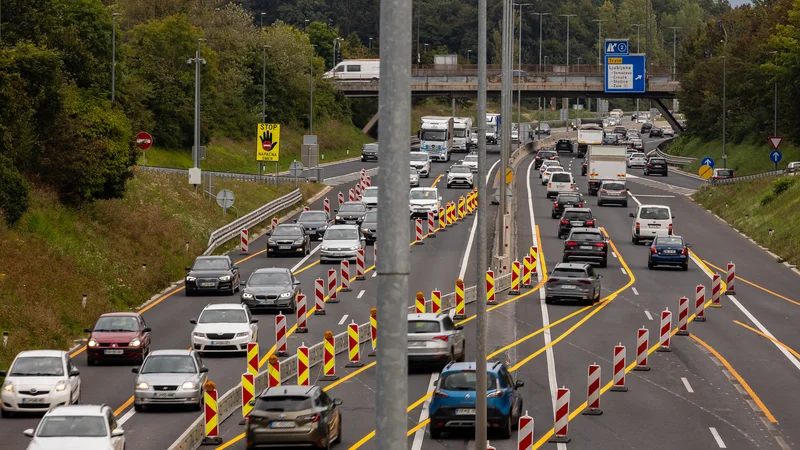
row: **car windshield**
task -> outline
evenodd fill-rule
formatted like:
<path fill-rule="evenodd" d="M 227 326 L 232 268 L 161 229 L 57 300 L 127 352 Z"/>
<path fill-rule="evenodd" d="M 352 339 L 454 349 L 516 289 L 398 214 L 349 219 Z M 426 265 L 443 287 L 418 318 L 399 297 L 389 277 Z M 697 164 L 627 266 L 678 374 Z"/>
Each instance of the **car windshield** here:
<path fill-rule="evenodd" d="M 571 177 L 569 173 L 554 173 L 550 180 L 553 182 L 571 182 Z"/>
<path fill-rule="evenodd" d="M 476 387 L 476 377 L 477 373 L 474 371 L 466 371 L 462 372 L 456 372 L 445 374 L 439 382 L 439 388 L 443 390 L 458 391 L 475 391 Z M 487 390 L 494 390 L 496 387 L 496 380 L 495 376 L 491 374 L 487 374 Z"/>
<path fill-rule="evenodd" d="M 571 220 L 591 220 L 592 216 L 591 212 L 577 211 L 567 211 L 564 215 L 564 219 Z"/>
<path fill-rule="evenodd" d="M 551 274 L 551 278 L 559 277 L 564 278 L 587 278 L 586 272 L 582 269 L 560 268 L 555 268 Z"/>
<path fill-rule="evenodd" d="M 454 137 L 462 138 L 466 137 L 466 129 L 455 129 L 454 132 Z"/>
<path fill-rule="evenodd" d="M 571 142 L 570 140 L 562 139 L 560 141 L 559 139 L 559 144 L 565 145 L 566 144 L 571 144 Z"/>
<path fill-rule="evenodd" d="M 108 317 L 100 317 L 92 331 L 99 332 L 134 332 L 139 331 L 139 324 L 137 319 L 133 317 L 122 317 L 108 316 Z"/>
<path fill-rule="evenodd" d="M 367 207 L 362 204 L 350 203 L 352 204 L 343 204 L 339 210 L 340 213 L 344 212 L 348 213 L 353 212 L 359 213 L 357 212 L 365 212 Z"/>
<path fill-rule="evenodd" d="M 325 222 L 328 220 L 325 212 L 313 211 L 307 211 L 301 213 L 298 219 L 298 222 Z"/>
<path fill-rule="evenodd" d="M 410 193 L 410 200 L 437 200 L 437 191 L 428 189 L 422 189 L 420 190 L 412 190 Z"/>
<path fill-rule="evenodd" d="M 668 209 L 661 207 L 643 207 L 640 212 L 639 216 L 641 219 L 660 220 L 666 220 L 670 219 L 670 213 Z"/>
<path fill-rule="evenodd" d="M 428 155 L 426 154 L 417 154 L 414 153 L 410 154 L 410 160 L 413 161 L 418 161 L 427 162 L 428 160 Z"/>
<path fill-rule="evenodd" d="M 421 134 L 421 140 L 430 141 L 443 141 L 447 139 L 447 131 L 443 130 L 424 130 Z"/>
<path fill-rule="evenodd" d="M 362 197 L 377 197 L 378 195 L 378 188 L 376 187 L 372 187 L 368 188 L 363 192 Z"/>
<path fill-rule="evenodd" d="M 311 398 L 303 396 L 285 396 L 283 397 L 273 397 L 259 398 L 254 406 L 256 410 L 268 412 L 294 412 L 308 410 L 313 407 Z"/>
<path fill-rule="evenodd" d="M 229 269 L 229 266 L 227 258 L 214 258 L 212 259 L 197 259 L 194 264 L 192 268 L 194 270 L 225 270 Z"/>
<path fill-rule="evenodd" d="M 453 173 L 469 173 L 471 172 L 469 168 L 469 167 L 461 165 L 456 165 L 451 167 L 450 172 Z"/>
<path fill-rule="evenodd" d="M 412 167 L 410 169 L 410 175 L 413 176 L 418 174 L 418 172 L 416 168 Z"/>
<path fill-rule="evenodd" d="M 55 437 L 103 437 L 107 436 L 107 432 L 104 417 L 100 416 L 48 416 L 43 419 L 41 424 L 38 429 L 37 436 L 50 438 Z"/>
<path fill-rule="evenodd" d="M 478 161 L 478 157 L 475 155 L 468 155 L 470 156 L 466 156 L 464 159 L 465 162 L 476 162 Z"/>
<path fill-rule="evenodd" d="M 541 156 L 545 158 L 548 158 L 556 156 L 556 153 L 551 151 L 543 151 L 545 152 L 541 152 Z"/>
<path fill-rule="evenodd" d="M 602 189 L 618 191 L 624 190 L 626 189 L 625 184 L 621 183 L 605 183 L 602 185 Z"/>
<path fill-rule="evenodd" d="M 658 245 L 682 246 L 683 246 L 683 239 L 679 237 L 667 236 L 658 236 L 653 244 Z"/>
<path fill-rule="evenodd" d="M 140 371 L 141 374 L 162 373 L 197 373 L 197 369 L 195 365 L 193 357 L 186 355 L 154 355 L 148 357 L 145 362 Z"/>
<path fill-rule="evenodd" d="M 302 228 L 297 226 L 279 226 L 272 232 L 272 236 L 276 237 L 285 236 L 301 236 L 305 233 Z"/>
<path fill-rule="evenodd" d="M 582 241 L 602 241 L 603 239 L 602 235 L 598 233 L 580 232 L 574 232 L 569 236 L 569 240 Z"/>
<path fill-rule="evenodd" d="M 556 200 L 560 203 L 579 203 L 580 201 L 579 197 L 576 195 L 560 195 Z"/>
<path fill-rule="evenodd" d="M 378 218 L 378 214 L 377 211 L 370 211 L 366 213 L 364 220 L 365 223 L 377 223 Z"/>
<path fill-rule="evenodd" d="M 555 172 L 563 172 L 564 170 L 562 166 L 554 165 L 550 165 L 546 170 L 546 172 L 552 173 Z"/>
<path fill-rule="evenodd" d="M 330 229 L 325 233 L 324 239 L 329 240 L 358 240 L 359 238 L 357 230 L 353 229 Z"/>
<path fill-rule="evenodd" d="M 245 312 L 240 309 L 208 309 L 202 313 L 199 319 L 199 323 L 247 323 L 247 318 Z"/>
<path fill-rule="evenodd" d="M 257 272 L 252 274 L 247 283 L 248 286 L 262 286 L 285 285 L 292 283 L 288 273 L 280 272 Z"/>
<path fill-rule="evenodd" d="M 438 321 L 408 320 L 408 334 L 433 333 L 438 333 L 440 330 L 440 325 Z"/>
<path fill-rule="evenodd" d="M 21 357 L 16 360 L 11 368 L 8 376 L 64 376 L 63 362 L 62 358 L 58 357 Z"/>

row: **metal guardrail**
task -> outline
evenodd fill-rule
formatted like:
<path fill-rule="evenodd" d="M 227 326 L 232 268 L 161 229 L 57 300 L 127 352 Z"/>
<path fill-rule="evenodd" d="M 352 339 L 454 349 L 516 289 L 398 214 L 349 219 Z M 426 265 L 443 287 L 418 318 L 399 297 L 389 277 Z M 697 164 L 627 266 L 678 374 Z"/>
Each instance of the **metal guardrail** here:
<path fill-rule="evenodd" d="M 697 158 L 691 157 L 674 156 L 669 154 L 662 151 L 658 148 L 657 148 L 647 153 L 648 156 L 657 156 L 665 159 L 668 165 L 681 166 L 691 164 L 696 161 Z"/>
<path fill-rule="evenodd" d="M 245 181 L 269 183 L 275 183 L 276 178 L 274 174 L 260 176 L 256 174 L 234 173 L 228 172 L 208 171 L 204 171 L 203 174 L 211 174 L 217 177 L 241 181 Z M 188 175 L 188 169 L 182 169 L 152 166 L 141 166 L 137 166 L 139 170 L 162 173 L 167 173 Z M 279 183 L 284 183 L 295 182 L 295 177 L 285 173 L 278 175 L 277 179 Z"/>
<path fill-rule="evenodd" d="M 167 450 L 194 450 L 199 447 L 204 436 L 204 416 L 200 415 L 174 442 Z M 241 384 L 237 384 L 221 396 L 217 401 L 218 407 L 217 415 L 220 419 L 218 423 L 221 424 L 241 408 Z M 280 361 L 280 374 L 282 383 L 292 377 L 296 377 L 296 354 Z M 323 342 L 319 342 L 309 347 L 309 369 L 323 363 Z M 335 353 L 339 354 L 348 350 L 348 339 L 347 330 L 334 336 Z M 267 372 L 263 370 L 255 378 L 254 389 L 257 396 L 267 387 L 268 376 Z M 511 273 L 495 278 L 495 287 L 498 292 L 509 289 L 511 285 Z M 370 323 L 359 324 L 359 343 L 361 344 L 371 341 Z M 445 311 L 455 308 L 455 293 L 451 292 L 441 297 L 441 309 Z M 476 302 L 477 289 L 475 285 L 465 288 L 464 297 L 465 304 Z M 408 313 L 415 313 L 415 307 L 408 307 Z M 430 301 L 426 301 L 426 310 L 430 310 Z"/>
<path fill-rule="evenodd" d="M 229 240 L 240 235 L 241 230 L 249 228 L 268 219 L 275 214 L 301 201 L 302 195 L 299 189 L 295 189 L 294 191 L 270 202 L 263 206 L 212 232 L 208 241 L 208 247 L 202 255 L 209 255 L 218 247 Z"/>
<path fill-rule="evenodd" d="M 768 177 L 777 176 L 782 176 L 787 175 L 791 173 L 788 169 L 783 169 L 781 170 L 765 172 L 727 179 L 709 180 L 709 183 L 714 186 L 734 184 L 741 181 L 745 181 Z"/>

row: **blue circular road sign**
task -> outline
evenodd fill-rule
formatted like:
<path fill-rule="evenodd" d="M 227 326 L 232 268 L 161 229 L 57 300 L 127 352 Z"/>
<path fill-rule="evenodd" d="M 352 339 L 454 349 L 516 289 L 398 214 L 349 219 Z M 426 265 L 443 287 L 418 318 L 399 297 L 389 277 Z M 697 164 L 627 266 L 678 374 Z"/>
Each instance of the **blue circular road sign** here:
<path fill-rule="evenodd" d="M 617 52 L 620 53 L 626 53 L 628 52 L 627 43 L 623 42 L 620 42 L 617 47 Z"/>
<path fill-rule="evenodd" d="M 715 167 L 715 163 L 713 159 L 709 157 L 706 157 L 702 159 L 701 164 L 702 165 L 711 167 L 712 169 Z"/>
<path fill-rule="evenodd" d="M 782 154 L 779 150 L 774 150 L 770 153 L 769 157 L 770 161 L 776 164 L 782 160 Z"/>

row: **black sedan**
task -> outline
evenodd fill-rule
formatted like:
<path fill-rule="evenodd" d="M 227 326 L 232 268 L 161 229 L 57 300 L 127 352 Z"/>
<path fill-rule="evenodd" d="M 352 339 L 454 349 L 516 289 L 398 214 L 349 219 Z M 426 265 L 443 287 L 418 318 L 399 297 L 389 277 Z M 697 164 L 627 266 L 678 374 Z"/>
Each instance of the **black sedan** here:
<path fill-rule="evenodd" d="M 305 211 L 300 214 L 299 218 L 294 220 L 294 222 L 302 226 L 309 237 L 313 240 L 321 240 L 330 222 L 330 219 L 327 213 L 323 211 L 313 210 Z"/>
<path fill-rule="evenodd" d="M 608 243 L 600 230 L 596 228 L 572 228 L 564 244 L 564 248 L 562 260 L 566 262 L 578 260 L 583 261 L 599 262 L 600 267 L 607 267 L 609 247 Z"/>
<path fill-rule="evenodd" d="M 565 192 L 558 194 L 553 204 L 551 215 L 552 219 L 560 218 L 566 208 L 583 208 L 583 196 L 579 193 L 570 193 Z"/>
<path fill-rule="evenodd" d="M 301 255 L 308 255 L 310 252 L 310 239 L 302 226 L 293 224 L 280 224 L 268 236 L 266 257 L 274 256 L 278 254 Z"/>
<path fill-rule="evenodd" d="M 663 137 L 663 131 L 661 128 L 657 127 L 652 127 L 649 132 L 649 137 L 653 138 L 654 137 Z"/>
<path fill-rule="evenodd" d="M 228 256 L 200 256 L 195 261 L 192 266 L 186 268 L 188 273 L 185 277 L 185 292 L 186 296 L 191 296 L 198 293 L 209 292 L 217 293 L 222 292 L 232 295 L 239 290 L 239 269 Z"/>
<path fill-rule="evenodd" d="M 333 211 L 336 213 L 335 220 L 335 224 L 360 224 L 363 220 L 367 210 L 366 205 L 360 202 L 346 202 L 341 205 L 340 209 Z"/>
<path fill-rule="evenodd" d="M 266 310 L 274 310 L 292 312 L 296 312 L 297 302 L 297 297 L 300 292 L 300 283 L 294 276 L 288 268 L 262 268 L 253 272 L 246 283 L 242 283 L 244 290 L 241 296 L 241 302 L 247 306 L 251 311 Z"/>
<path fill-rule="evenodd" d="M 367 243 L 375 243 L 377 239 L 378 213 L 376 209 L 371 209 L 366 213 L 363 221 L 361 224 L 362 229 L 362 233 L 365 238 Z"/>
<path fill-rule="evenodd" d="M 668 176 L 668 166 L 666 161 L 664 158 L 656 157 L 651 157 L 647 162 L 644 169 L 644 175 L 647 176 L 655 174 L 659 174 L 664 176 Z"/>

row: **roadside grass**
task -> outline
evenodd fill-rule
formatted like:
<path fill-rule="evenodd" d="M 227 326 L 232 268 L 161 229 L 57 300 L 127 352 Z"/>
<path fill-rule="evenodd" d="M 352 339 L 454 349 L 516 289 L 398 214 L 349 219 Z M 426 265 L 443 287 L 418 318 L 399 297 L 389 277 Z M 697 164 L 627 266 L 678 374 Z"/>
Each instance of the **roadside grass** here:
<path fill-rule="evenodd" d="M 774 164 L 768 159 L 772 148 L 766 139 L 760 140 L 748 140 L 738 144 L 728 143 L 726 151 L 727 155 L 727 166 L 735 171 L 737 176 L 746 175 L 774 170 Z M 693 164 L 686 166 L 682 169 L 695 174 L 699 168 L 702 158 L 711 157 L 715 162 L 715 167 L 722 168 L 722 140 L 708 140 L 697 137 L 678 136 L 667 148 L 666 152 L 675 156 L 685 156 L 698 158 Z M 790 162 L 800 160 L 800 147 L 793 145 L 785 140 L 780 147 L 783 158 L 778 165 L 778 169 L 785 169 Z"/>
<path fill-rule="evenodd" d="M 210 232 L 235 218 L 231 211 L 223 218 L 221 209 L 214 201 L 194 192 L 183 175 L 140 172 L 129 183 L 124 198 L 98 201 L 78 209 L 68 208 L 59 203 L 54 192 L 39 187 L 32 189 L 30 209 L 14 229 L 0 224 L 0 330 L 9 332 L 8 346 L 0 346 L 0 368 L 7 368 L 13 357 L 22 349 L 39 348 L 68 349 L 85 327 L 91 327 L 100 313 L 132 310 L 185 274 L 184 268 L 205 250 Z M 296 188 L 291 184 L 274 185 L 230 180 L 216 180 L 216 189 L 231 189 L 236 195 L 235 205 L 242 215 Z M 306 200 L 324 187 L 317 184 L 303 184 L 302 189 Z M 87 296 L 86 308 L 80 306 L 83 293 Z"/>
<path fill-rule="evenodd" d="M 200 162 L 201 169 L 211 171 L 258 174 L 258 164 L 255 158 L 256 142 L 255 133 L 251 141 L 236 141 L 229 139 L 214 139 L 207 147 L 206 159 Z M 374 140 L 351 124 L 346 124 L 336 121 L 327 121 L 317 124 L 314 131 L 318 135 L 320 156 L 320 164 L 337 161 L 353 157 L 360 156 L 361 145 Z M 152 147 L 146 151 L 147 165 L 154 166 L 187 169 L 193 166 L 191 149 L 168 149 Z M 300 161 L 303 137 L 308 130 L 282 126 L 281 134 L 279 171 L 285 171 L 294 160 Z M 275 169 L 275 164 L 268 161 L 265 165 L 265 172 L 272 173 Z M 142 163 L 141 156 L 138 163 Z"/>
<path fill-rule="evenodd" d="M 800 265 L 800 234 L 797 230 L 797 225 L 800 221 L 800 174 L 795 176 L 771 177 L 739 182 L 734 184 L 718 186 L 700 190 L 694 194 L 695 201 L 722 218 L 731 225 L 791 264 Z M 773 235 L 769 235 L 769 229 L 774 230 Z"/>

